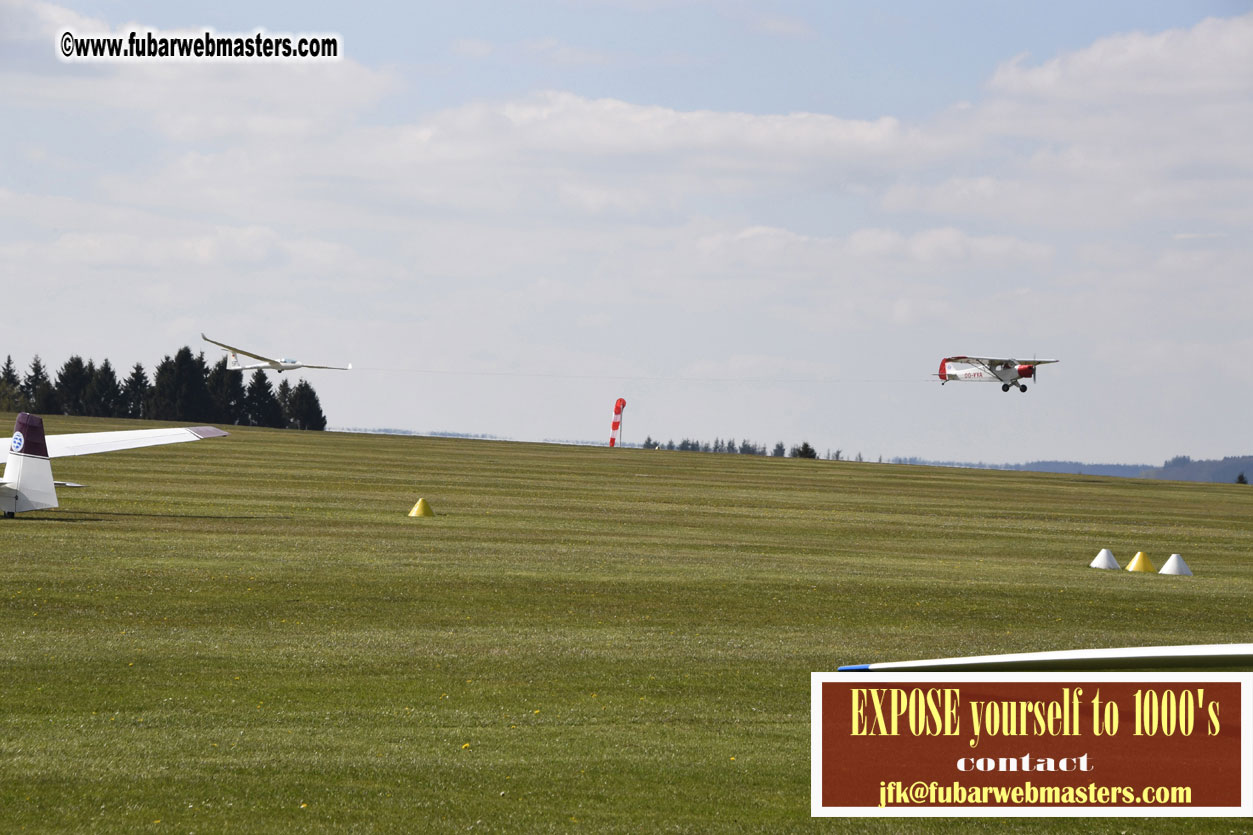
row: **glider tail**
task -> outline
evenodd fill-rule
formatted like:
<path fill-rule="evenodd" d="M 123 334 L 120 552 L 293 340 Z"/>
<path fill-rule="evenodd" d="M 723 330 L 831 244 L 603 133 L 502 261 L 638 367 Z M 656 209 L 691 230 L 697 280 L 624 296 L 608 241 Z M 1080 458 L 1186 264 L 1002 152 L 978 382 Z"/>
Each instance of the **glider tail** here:
<path fill-rule="evenodd" d="M 10 442 L 3 476 L 0 480 L 0 510 L 7 516 L 15 513 L 58 507 L 57 499 L 45 437 L 42 417 L 23 412 L 18 415 L 13 436 Z"/>

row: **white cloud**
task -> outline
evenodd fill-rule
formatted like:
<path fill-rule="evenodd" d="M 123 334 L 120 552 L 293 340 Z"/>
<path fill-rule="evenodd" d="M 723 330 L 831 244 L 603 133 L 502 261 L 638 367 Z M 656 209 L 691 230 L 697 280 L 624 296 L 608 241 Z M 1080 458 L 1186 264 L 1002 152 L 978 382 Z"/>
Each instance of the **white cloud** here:
<path fill-rule="evenodd" d="M 528 52 L 554 64 L 569 67 L 600 65 L 612 62 L 612 57 L 604 52 L 582 48 L 566 44 L 554 38 L 545 38 L 526 43 L 524 47 Z"/>
<path fill-rule="evenodd" d="M 182 237 L 166 236 L 158 239 L 136 234 L 68 232 L 57 237 L 51 248 L 57 258 L 88 269 L 185 269 L 191 267 L 210 267 L 236 270 L 262 266 L 280 257 L 277 236 L 270 230 L 253 227 L 238 228 L 220 227 L 199 235 Z"/>
<path fill-rule="evenodd" d="M 986 101 L 948 113 L 942 129 L 966 135 L 970 146 L 978 147 L 982 171 L 898 183 L 884 194 L 884 206 L 895 211 L 917 210 L 1083 229 L 1176 219 L 1181 222 L 1245 226 L 1253 219 L 1248 193 L 1253 184 L 1253 169 L 1248 156 L 1248 137 L 1253 129 L 1253 14 L 1232 20 L 1205 20 L 1190 29 L 1153 34 L 1133 33 L 1099 40 L 1089 47 L 1031 66 L 1023 55 L 998 68 L 988 84 Z"/>
<path fill-rule="evenodd" d="M 1086 48 L 1054 58 L 1038 66 L 1027 66 L 1027 56 L 1020 56 L 998 68 L 988 83 L 989 90 L 1005 95 L 1105 105 L 1116 99 L 1145 99 L 1155 102 L 1174 99 L 1244 96 L 1253 91 L 1253 14 L 1230 19 L 1206 19 L 1187 31 L 1178 29 L 1152 34 L 1135 32 L 1100 39 Z"/>
<path fill-rule="evenodd" d="M 1211 240 L 1220 239 L 1228 237 L 1227 233 L 1219 232 L 1182 232 L 1180 233 L 1174 233 L 1171 237 L 1175 240 Z"/>
<path fill-rule="evenodd" d="M 465 57 L 476 59 L 481 59 L 490 56 L 495 50 L 494 44 L 485 40 L 469 38 L 464 38 L 453 41 L 452 50 L 455 54 Z"/>
<path fill-rule="evenodd" d="M 819 238 L 801 235 L 786 229 L 758 226 L 745 228 L 733 233 L 720 233 L 702 237 L 697 248 L 704 253 L 727 253 L 730 260 L 741 264 L 751 259 L 766 263 L 785 263 L 789 253 L 805 251 L 819 254 L 811 266 L 817 267 L 819 261 L 856 259 L 860 263 L 911 260 L 924 265 L 947 262 L 962 262 L 966 264 L 982 261 L 997 265 L 1009 262 L 1040 262 L 1052 256 L 1052 247 L 1007 236 L 976 236 L 951 227 L 928 229 L 907 237 L 893 230 L 877 228 L 858 229 L 840 238 Z"/>
<path fill-rule="evenodd" d="M 577 159 L 622 156 L 681 154 L 700 156 L 693 161 L 708 166 L 744 170 L 761 165 L 768 169 L 797 168 L 818 161 L 833 162 L 853 154 L 861 165 L 869 160 L 888 159 L 898 163 L 918 154 L 933 155 L 935 150 L 923 134 L 904 128 L 898 120 L 887 117 L 874 120 L 849 120 L 821 114 L 762 115 L 705 111 L 681 111 L 666 107 L 638 105 L 616 99 L 590 99 L 567 92 L 547 91 L 514 101 L 473 103 L 437 114 L 428 123 L 442 140 L 458 141 L 466 136 L 481 143 L 487 136 L 509 149 L 573 155 Z"/>
<path fill-rule="evenodd" d="M 1008 236 L 971 236 L 958 229 L 949 227 L 928 230 L 913 237 L 907 244 L 907 249 L 912 258 L 924 263 L 949 262 L 965 262 L 982 258 L 998 260 L 1040 260 L 1048 257 L 1051 251 L 1048 246 L 1020 241 Z"/>
<path fill-rule="evenodd" d="M 105 33 L 115 30 L 101 19 L 86 16 L 65 7 L 40 0 L 0 0 L 0 42 L 42 42 L 46 44 L 49 58 L 55 54 L 55 37 L 66 30 L 76 34 Z"/>
<path fill-rule="evenodd" d="M 759 19 L 756 27 L 761 31 L 773 35 L 791 38 L 810 38 L 816 36 L 813 28 L 803 20 L 795 18 L 782 16 L 771 16 Z"/>
<path fill-rule="evenodd" d="M 163 137 L 180 142 L 195 143 L 235 136 L 252 136 L 261 139 L 302 139 L 311 133 L 336 132 L 345 119 L 368 109 L 395 88 L 395 79 L 386 72 L 369 70 L 349 60 L 333 63 L 295 62 L 259 67 L 221 62 L 106 65 L 79 72 L 51 75 L 28 72 L 4 74 L 8 90 L 0 99 L 8 105 L 38 110 L 73 109 L 104 114 L 123 113 L 152 125 Z"/>

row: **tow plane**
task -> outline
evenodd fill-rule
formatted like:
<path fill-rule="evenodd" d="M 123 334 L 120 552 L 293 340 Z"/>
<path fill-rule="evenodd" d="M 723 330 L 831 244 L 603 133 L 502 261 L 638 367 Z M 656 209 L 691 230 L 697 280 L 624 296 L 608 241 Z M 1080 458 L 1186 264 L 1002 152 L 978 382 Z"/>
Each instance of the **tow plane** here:
<path fill-rule="evenodd" d="M 210 339 L 202 331 L 202 339 L 220 347 L 228 352 L 230 359 L 228 363 L 228 369 L 241 371 L 257 369 L 273 370 L 279 372 L 303 368 L 337 370 L 351 370 L 351 363 L 343 367 L 311 364 L 288 358 L 272 358 L 247 351 Z M 242 355 L 261 362 L 245 365 L 241 364 L 237 356 Z"/>
<path fill-rule="evenodd" d="M 1037 367 L 1041 365 L 1059 362 L 1054 359 L 1044 359 L 1018 360 L 1011 358 L 996 358 L 965 356 L 952 356 L 941 359 L 938 375 L 942 385 L 950 381 L 971 381 L 1000 382 L 1003 392 L 1008 392 L 1012 386 L 1025 393 L 1028 387 L 1020 381 L 1028 378 L 1038 380 Z"/>
<path fill-rule="evenodd" d="M 84 485 L 53 480 L 50 458 L 92 454 L 226 436 L 226 432 L 211 426 L 183 427 L 79 433 L 45 436 L 42 417 L 23 412 L 18 415 L 0 483 L 0 510 L 5 518 L 11 518 L 17 513 L 58 507 L 56 487 L 80 487 Z"/>

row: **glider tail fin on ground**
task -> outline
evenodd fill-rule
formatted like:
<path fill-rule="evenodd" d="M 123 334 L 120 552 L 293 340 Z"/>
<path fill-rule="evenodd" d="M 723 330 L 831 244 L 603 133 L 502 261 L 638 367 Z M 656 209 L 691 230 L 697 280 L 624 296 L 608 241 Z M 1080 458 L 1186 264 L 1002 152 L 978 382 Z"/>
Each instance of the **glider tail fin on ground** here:
<path fill-rule="evenodd" d="M 23 412 L 18 415 L 14 432 L 9 447 L 3 476 L 0 480 L 0 510 L 7 516 L 18 512 L 54 508 L 58 506 L 55 487 L 45 437 L 42 417 Z"/>
<path fill-rule="evenodd" d="M 53 480 L 50 463 L 51 458 L 85 455 L 192 441 L 225 436 L 227 432 L 211 426 L 182 427 L 45 435 L 42 417 L 21 412 L 18 417 L 7 455 L 3 477 L 0 481 L 0 513 L 8 517 L 20 512 L 58 507 L 56 486 L 81 486 Z"/>

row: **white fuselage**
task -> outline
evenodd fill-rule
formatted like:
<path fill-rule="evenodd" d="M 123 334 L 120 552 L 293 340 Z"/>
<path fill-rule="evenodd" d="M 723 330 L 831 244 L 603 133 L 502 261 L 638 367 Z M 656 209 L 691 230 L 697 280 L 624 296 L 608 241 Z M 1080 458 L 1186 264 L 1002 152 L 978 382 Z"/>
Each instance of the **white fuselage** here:
<path fill-rule="evenodd" d="M 1003 366 L 991 370 L 980 366 L 947 363 L 945 381 L 981 381 L 1005 384 L 1006 383 L 1013 383 L 1021 378 L 1016 366 Z"/>
<path fill-rule="evenodd" d="M 228 366 L 232 370 L 242 371 L 260 369 L 271 370 L 279 372 L 304 368 L 304 364 L 298 361 L 289 359 L 275 360 L 268 360 L 256 363 L 242 364 L 236 354 L 232 352 L 230 355 L 231 361 Z"/>

